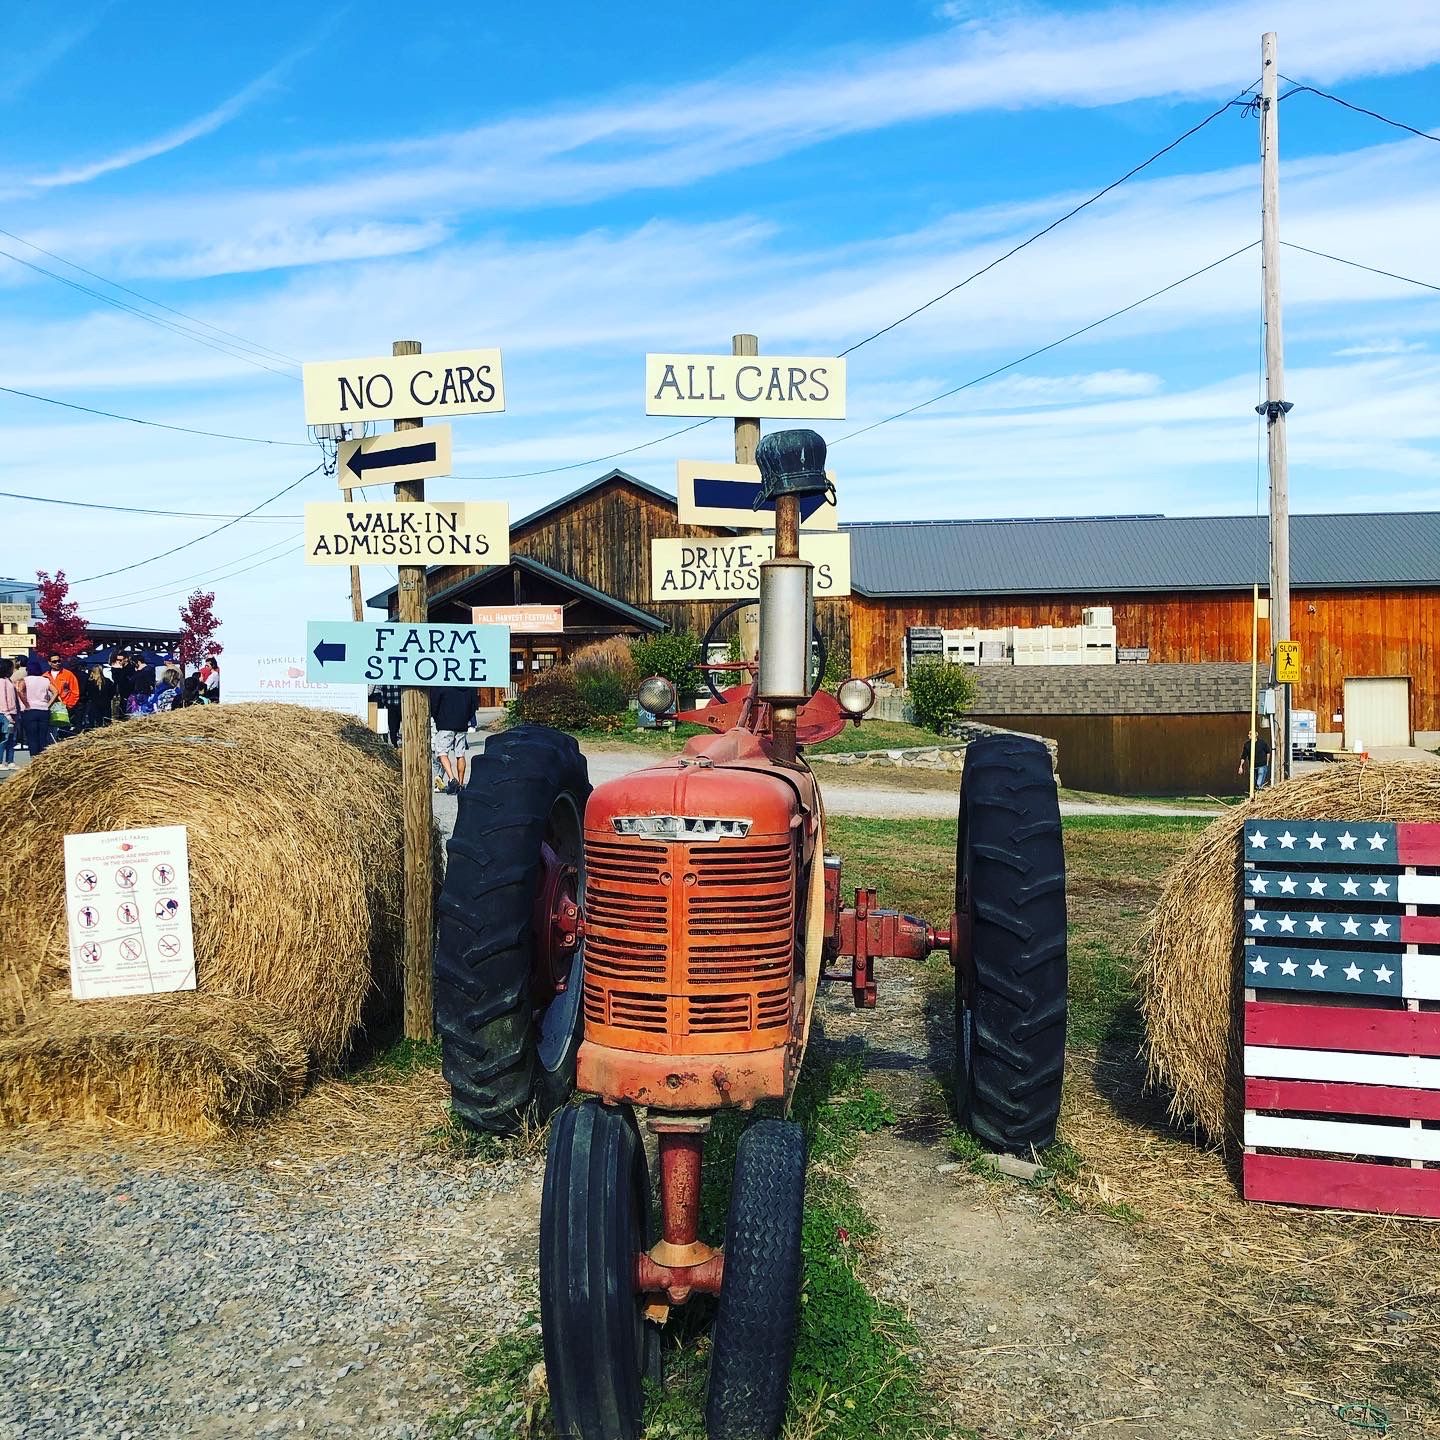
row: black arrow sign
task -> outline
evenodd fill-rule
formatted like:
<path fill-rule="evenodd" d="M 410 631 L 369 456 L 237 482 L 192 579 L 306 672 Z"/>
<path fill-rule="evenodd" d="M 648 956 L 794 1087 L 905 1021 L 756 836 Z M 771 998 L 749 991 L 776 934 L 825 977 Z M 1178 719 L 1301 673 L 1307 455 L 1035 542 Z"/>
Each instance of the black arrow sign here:
<path fill-rule="evenodd" d="M 366 471 L 381 470 L 417 463 L 434 463 L 437 458 L 437 443 L 433 440 L 368 453 L 360 446 L 348 458 L 347 467 L 358 481 Z"/>
<path fill-rule="evenodd" d="M 713 479 L 696 476 L 693 488 L 694 500 L 697 507 L 735 508 L 750 510 L 761 485 L 758 481 Z M 799 507 L 801 520 L 807 519 L 828 502 L 823 494 L 800 496 Z M 760 513 L 774 512 L 773 502 L 764 507 Z"/>
<path fill-rule="evenodd" d="M 342 643 L 320 641 L 316 646 L 313 652 L 316 659 L 322 666 L 331 660 L 342 661 L 346 658 L 346 645 Z"/>

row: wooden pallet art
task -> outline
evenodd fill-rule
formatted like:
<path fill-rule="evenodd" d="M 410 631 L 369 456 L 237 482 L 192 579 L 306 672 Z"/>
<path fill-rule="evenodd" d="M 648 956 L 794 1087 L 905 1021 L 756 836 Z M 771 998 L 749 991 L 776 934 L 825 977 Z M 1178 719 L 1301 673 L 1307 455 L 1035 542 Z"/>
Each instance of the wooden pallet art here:
<path fill-rule="evenodd" d="M 1249 822 L 1244 833 L 1244 1195 L 1252 1200 L 1440 1219 L 1440 824 L 1259 820 Z"/>

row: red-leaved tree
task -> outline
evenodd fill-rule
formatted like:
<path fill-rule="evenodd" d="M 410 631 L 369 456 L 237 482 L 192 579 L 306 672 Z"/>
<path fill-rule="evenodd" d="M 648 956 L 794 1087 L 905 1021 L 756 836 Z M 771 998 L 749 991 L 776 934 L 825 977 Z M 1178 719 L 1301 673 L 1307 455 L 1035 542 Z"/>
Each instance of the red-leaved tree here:
<path fill-rule="evenodd" d="M 46 657 L 56 653 L 67 660 L 86 651 L 89 642 L 87 622 L 80 616 L 78 604 L 69 598 L 69 584 L 62 569 L 52 577 L 46 571 L 37 571 L 39 620 L 36 625 L 37 652 Z"/>
<path fill-rule="evenodd" d="M 180 611 L 180 634 L 179 657 L 182 667 L 188 664 L 198 664 L 205 655 L 222 653 L 223 646 L 212 638 L 222 623 L 214 614 L 215 593 L 198 590 L 191 593 Z"/>

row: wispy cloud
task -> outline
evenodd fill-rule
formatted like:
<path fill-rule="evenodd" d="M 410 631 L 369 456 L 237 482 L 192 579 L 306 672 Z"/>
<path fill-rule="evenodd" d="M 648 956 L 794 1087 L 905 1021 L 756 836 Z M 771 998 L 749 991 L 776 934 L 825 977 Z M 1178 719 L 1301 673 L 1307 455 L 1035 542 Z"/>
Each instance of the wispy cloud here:
<path fill-rule="evenodd" d="M 1358 344 L 1339 349 L 1334 352 L 1337 357 L 1374 357 L 1391 356 L 1424 352 L 1428 347 L 1420 341 L 1409 342 L 1398 339 L 1389 339 Z"/>
<path fill-rule="evenodd" d="M 22 16 L 13 5 L 7 17 L 8 26 L 0 32 L 0 46 L 4 49 L 5 64 L 0 76 L 0 103 L 9 103 L 19 98 L 94 31 L 114 0 L 107 0 L 91 9 L 88 14 L 69 19 L 69 23 L 59 22 L 50 13 L 42 17 L 44 37 L 28 48 L 18 33 Z"/>

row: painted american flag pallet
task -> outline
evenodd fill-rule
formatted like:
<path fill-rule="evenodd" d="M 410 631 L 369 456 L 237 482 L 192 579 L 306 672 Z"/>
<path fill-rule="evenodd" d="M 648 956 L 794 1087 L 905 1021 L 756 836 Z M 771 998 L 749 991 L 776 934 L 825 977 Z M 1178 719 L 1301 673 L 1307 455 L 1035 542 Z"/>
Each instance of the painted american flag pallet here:
<path fill-rule="evenodd" d="M 1244 1195 L 1251 1200 L 1440 1218 L 1440 824 L 1275 821 L 1249 821 L 1244 832 Z"/>

